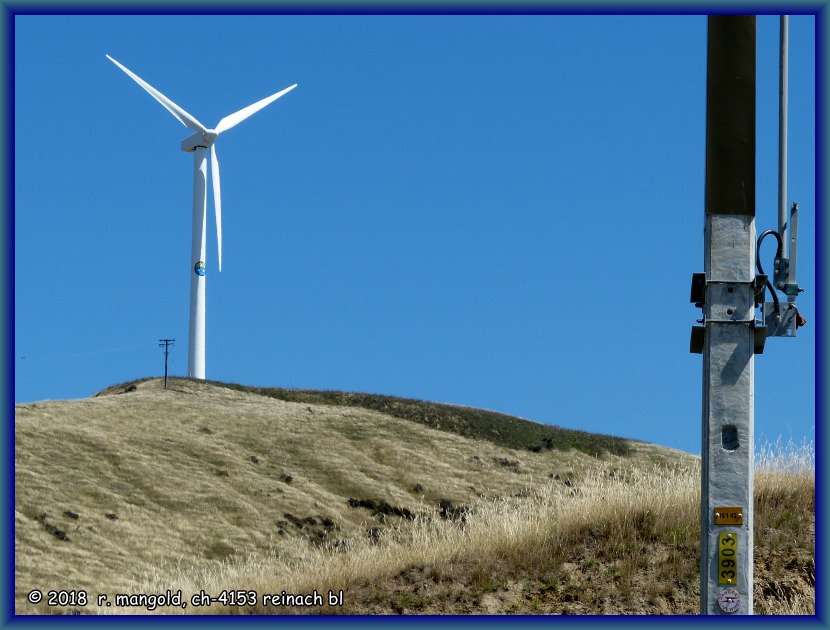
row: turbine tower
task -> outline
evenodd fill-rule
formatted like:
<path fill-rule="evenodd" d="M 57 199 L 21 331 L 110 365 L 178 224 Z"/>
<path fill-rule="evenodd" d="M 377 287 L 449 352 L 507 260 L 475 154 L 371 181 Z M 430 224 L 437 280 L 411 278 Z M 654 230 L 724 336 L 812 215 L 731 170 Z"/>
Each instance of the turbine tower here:
<path fill-rule="evenodd" d="M 221 209 L 219 165 L 214 144 L 221 133 L 235 126 L 296 87 L 295 84 L 221 119 L 215 129 L 208 129 L 192 116 L 113 58 L 106 54 L 108 59 L 121 69 L 151 95 L 185 126 L 196 132 L 181 142 L 182 151 L 194 153 L 193 213 L 190 281 L 190 306 L 188 368 L 188 377 L 200 379 L 205 379 L 205 275 L 206 239 L 207 148 L 210 149 L 211 172 L 217 232 L 218 266 L 221 273 L 222 253 Z"/>

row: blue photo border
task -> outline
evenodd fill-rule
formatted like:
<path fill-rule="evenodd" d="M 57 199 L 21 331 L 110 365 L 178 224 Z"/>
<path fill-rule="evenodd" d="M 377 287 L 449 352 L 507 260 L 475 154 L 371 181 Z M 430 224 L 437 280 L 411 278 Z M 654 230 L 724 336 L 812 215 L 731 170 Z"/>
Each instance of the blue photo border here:
<path fill-rule="evenodd" d="M 480 1 L 355 1 L 343 0 L 208 2 L 165 2 L 158 0 L 121 2 L 0 0 L 0 38 L 2 49 L 2 164 L 0 186 L 2 193 L 2 238 L 0 273 L 3 301 L 3 365 L 2 398 L 5 411 L 2 434 L 2 515 L 0 527 L 0 626 L 48 627 L 55 624 L 84 625 L 150 625 L 161 627 L 231 623 L 311 628 L 338 625 L 359 627 L 402 626 L 408 627 L 493 626 L 604 626 L 609 624 L 664 625 L 705 623 L 709 627 L 731 627 L 747 624 L 789 623 L 827 628 L 827 544 L 821 533 L 827 522 L 826 465 L 821 454 L 827 452 L 827 379 L 825 373 L 828 344 L 824 323 L 828 322 L 827 270 L 830 256 L 817 241 L 817 311 L 814 315 L 817 349 L 816 378 L 816 614 L 812 617 L 743 617 L 716 618 L 688 617 L 487 617 L 436 617 L 424 616 L 386 617 L 239 617 L 209 616 L 164 618 L 159 616 L 75 617 L 67 616 L 50 618 L 14 615 L 14 404 L 12 395 L 14 380 L 14 296 L 14 21 L 16 15 L 61 14 L 312 14 L 632 14 L 644 13 L 677 14 L 740 13 L 753 14 L 810 14 L 816 16 L 816 59 L 817 75 L 816 110 L 816 194 L 816 238 L 827 243 L 827 174 L 828 48 L 826 36 L 830 22 L 828 2 L 676 2 L 630 2 Z"/>

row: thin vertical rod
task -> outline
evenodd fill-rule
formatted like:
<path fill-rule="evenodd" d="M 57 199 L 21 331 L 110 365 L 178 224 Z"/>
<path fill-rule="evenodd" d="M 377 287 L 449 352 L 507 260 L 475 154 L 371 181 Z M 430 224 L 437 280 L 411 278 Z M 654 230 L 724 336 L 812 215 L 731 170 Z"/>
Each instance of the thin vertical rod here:
<path fill-rule="evenodd" d="M 797 244 L 798 222 L 798 203 L 794 201 L 790 209 L 789 228 L 789 256 L 788 277 L 787 282 L 796 286 Z M 796 300 L 796 295 L 788 293 L 788 302 L 794 304 Z"/>
<path fill-rule="evenodd" d="M 778 182 L 778 230 L 783 246 L 783 257 L 788 257 L 788 245 L 787 232 L 789 228 L 787 217 L 787 149 L 788 139 L 787 135 L 788 105 L 788 16 L 784 15 L 780 17 L 780 53 L 779 76 L 779 159 Z"/>

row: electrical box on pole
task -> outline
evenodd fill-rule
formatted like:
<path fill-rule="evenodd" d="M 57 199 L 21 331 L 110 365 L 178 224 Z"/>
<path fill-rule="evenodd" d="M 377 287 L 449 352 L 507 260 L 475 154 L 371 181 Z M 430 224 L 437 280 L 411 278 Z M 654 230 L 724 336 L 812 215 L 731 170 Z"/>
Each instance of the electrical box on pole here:
<path fill-rule="evenodd" d="M 691 299 L 704 313 L 692 330 L 690 351 L 703 354 L 703 377 L 701 487 L 700 613 L 704 615 L 753 614 L 754 505 L 754 355 L 762 353 L 767 338 L 782 336 L 793 337 L 797 328 L 805 323 L 794 303 L 800 289 L 795 281 L 795 245 L 798 204 L 793 205 L 789 222 L 791 241 L 789 260 L 784 251 L 785 236 L 769 229 L 756 239 L 755 174 L 756 16 L 709 16 L 707 55 L 705 225 L 704 273 L 693 274 Z M 778 242 L 772 279 L 765 274 L 760 261 L 761 241 L 774 233 Z M 782 304 L 775 291 L 784 290 L 789 300 Z M 767 289 L 772 293 L 773 303 L 762 302 Z M 761 319 L 755 317 L 755 308 L 761 308 Z M 785 37 L 785 22 L 782 18 L 782 42 Z M 786 174 L 785 164 L 778 172 Z"/>

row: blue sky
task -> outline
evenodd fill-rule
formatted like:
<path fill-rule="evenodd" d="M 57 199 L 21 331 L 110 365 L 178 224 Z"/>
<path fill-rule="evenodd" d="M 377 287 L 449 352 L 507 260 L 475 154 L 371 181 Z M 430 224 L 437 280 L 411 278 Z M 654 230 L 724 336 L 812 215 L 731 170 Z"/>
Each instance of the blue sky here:
<path fill-rule="evenodd" d="M 178 147 L 190 132 L 105 57 L 108 53 L 207 125 L 295 82 L 298 88 L 225 134 L 216 144 L 222 169 L 223 271 L 218 273 L 213 208 L 209 198 L 207 277 L 207 379 L 258 385 L 371 392 L 488 408 L 555 425 L 643 440 L 700 453 L 702 358 L 688 352 L 689 332 L 701 312 L 688 302 L 691 274 L 703 270 L 706 16 L 71 16 L 17 15 L 14 25 L 14 330 L 15 402 L 84 398 L 114 383 L 164 373 L 160 338 L 175 338 L 169 373 L 184 376 L 187 366 L 192 178 L 192 157 Z M 755 364 L 755 430 L 759 440 L 815 439 L 816 271 L 815 17 L 794 15 L 790 18 L 789 195 L 800 206 L 799 307 L 809 321 L 795 339 L 771 339 Z M 757 232 L 777 227 L 778 16 L 758 16 Z M 775 246 L 765 241 L 762 262 L 770 270 Z"/>

